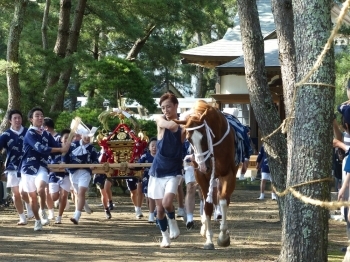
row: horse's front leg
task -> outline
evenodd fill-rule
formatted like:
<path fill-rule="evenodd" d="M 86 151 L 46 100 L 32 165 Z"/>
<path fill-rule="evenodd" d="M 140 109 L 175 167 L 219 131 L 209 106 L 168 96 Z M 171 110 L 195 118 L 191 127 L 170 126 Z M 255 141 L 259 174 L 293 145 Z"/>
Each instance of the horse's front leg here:
<path fill-rule="evenodd" d="M 220 226 L 220 232 L 219 236 L 217 240 L 217 244 L 222 247 L 226 247 L 230 245 L 230 238 L 228 228 L 227 217 L 227 213 L 228 207 L 226 199 L 220 199 L 220 201 L 219 201 L 222 212 L 222 218 Z"/>
<path fill-rule="evenodd" d="M 212 250 L 215 249 L 214 246 L 212 239 L 213 239 L 213 233 L 211 220 L 211 216 L 213 212 L 213 204 L 211 203 L 206 202 L 205 205 L 205 221 L 204 225 L 206 230 L 205 233 L 206 241 L 204 245 L 204 249 L 208 250 Z"/>

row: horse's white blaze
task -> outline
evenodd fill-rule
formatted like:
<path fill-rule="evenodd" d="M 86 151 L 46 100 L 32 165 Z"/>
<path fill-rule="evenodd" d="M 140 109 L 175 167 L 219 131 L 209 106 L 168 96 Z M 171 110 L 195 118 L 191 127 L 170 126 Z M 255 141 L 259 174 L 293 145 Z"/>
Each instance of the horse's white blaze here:
<path fill-rule="evenodd" d="M 201 141 L 203 138 L 203 137 L 202 133 L 197 130 L 194 130 L 191 138 L 192 140 L 193 145 L 195 153 L 196 154 L 202 154 L 203 152 L 202 146 L 201 145 Z M 204 173 L 207 169 L 205 164 L 204 155 L 198 155 L 197 159 L 196 160 L 199 166 L 199 170 Z"/>

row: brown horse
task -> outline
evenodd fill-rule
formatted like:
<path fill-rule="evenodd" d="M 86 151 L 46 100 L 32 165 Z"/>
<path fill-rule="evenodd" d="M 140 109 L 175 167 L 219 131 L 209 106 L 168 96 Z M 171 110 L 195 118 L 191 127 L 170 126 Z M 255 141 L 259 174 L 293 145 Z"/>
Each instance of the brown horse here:
<path fill-rule="evenodd" d="M 205 202 L 204 209 L 206 218 L 202 218 L 203 225 L 201 231 L 206 239 L 204 249 L 214 249 L 214 245 L 212 241 L 213 236 L 211 222 L 211 216 L 213 213 L 213 186 L 215 186 L 215 179 L 218 178 L 221 189 L 219 192 L 219 202 L 222 212 L 222 218 L 220 228 L 220 233 L 217 241 L 218 245 L 226 247 L 230 245 L 230 237 L 228 232 L 227 215 L 227 209 L 230 202 L 230 197 L 235 188 L 236 180 L 236 174 L 239 166 L 235 164 L 235 131 L 229 124 L 224 115 L 216 108 L 211 106 L 203 100 L 199 100 L 195 105 L 191 114 L 188 114 L 186 120 L 176 121 L 180 124 L 183 124 L 186 131 L 186 137 L 193 147 L 195 159 L 194 163 L 196 180 L 200 186 Z"/>

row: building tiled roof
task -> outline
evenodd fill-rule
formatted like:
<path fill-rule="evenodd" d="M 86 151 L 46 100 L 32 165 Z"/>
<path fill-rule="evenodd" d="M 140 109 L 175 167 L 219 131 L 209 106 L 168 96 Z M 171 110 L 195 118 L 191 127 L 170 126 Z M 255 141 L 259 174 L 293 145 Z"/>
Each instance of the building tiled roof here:
<path fill-rule="evenodd" d="M 277 39 L 271 39 L 269 40 L 265 40 L 264 42 L 265 62 L 265 66 L 268 67 L 278 67 L 280 66 L 278 49 L 278 43 Z M 244 64 L 244 57 L 242 56 L 240 57 L 227 63 L 226 63 L 216 67 L 219 69 L 230 68 L 240 68 L 244 69 L 245 65 Z"/>
<path fill-rule="evenodd" d="M 241 39 L 240 31 L 239 18 L 237 13 L 234 20 L 235 27 L 228 29 L 223 39 L 201 46 L 196 47 L 191 49 L 185 50 L 180 53 L 184 58 L 189 58 L 190 55 L 192 60 L 195 58 L 192 56 L 205 57 L 227 57 L 233 59 L 239 56 L 243 55 Z M 271 0 L 258 0 L 257 4 L 262 33 L 264 37 L 267 35 L 271 34 L 271 32 L 275 30 L 274 20 L 271 9 Z"/>

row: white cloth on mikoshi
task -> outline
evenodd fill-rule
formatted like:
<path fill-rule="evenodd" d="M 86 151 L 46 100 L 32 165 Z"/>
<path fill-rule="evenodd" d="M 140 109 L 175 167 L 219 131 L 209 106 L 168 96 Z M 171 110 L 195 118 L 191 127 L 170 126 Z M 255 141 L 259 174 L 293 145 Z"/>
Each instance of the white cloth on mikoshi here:
<path fill-rule="evenodd" d="M 98 128 L 97 127 L 93 127 L 90 129 L 81 121 L 77 127 L 75 131 L 76 134 L 78 134 L 86 136 L 93 137 L 96 132 Z M 71 128 L 72 130 L 75 125 L 75 120 L 73 119 L 71 123 Z"/>
<path fill-rule="evenodd" d="M 112 108 L 112 111 L 119 114 L 123 114 L 125 117 L 130 118 L 131 116 L 131 114 L 127 113 L 127 112 L 122 110 L 118 108 Z"/>

